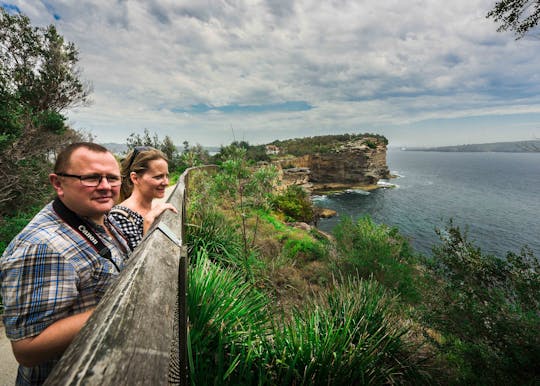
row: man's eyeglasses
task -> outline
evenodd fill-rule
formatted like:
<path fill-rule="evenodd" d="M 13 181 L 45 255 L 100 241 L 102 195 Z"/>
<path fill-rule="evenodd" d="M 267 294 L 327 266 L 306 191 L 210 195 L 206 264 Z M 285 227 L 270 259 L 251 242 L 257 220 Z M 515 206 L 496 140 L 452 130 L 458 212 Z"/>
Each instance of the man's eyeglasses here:
<path fill-rule="evenodd" d="M 97 187 L 101 182 L 104 178 L 108 181 L 109 185 L 113 187 L 121 185 L 122 180 L 121 176 L 115 175 L 100 175 L 96 174 L 82 175 L 78 175 L 63 173 L 56 173 L 56 175 L 64 177 L 76 178 L 80 180 L 81 184 L 88 187 Z"/>
<path fill-rule="evenodd" d="M 135 159 L 140 152 L 145 151 L 152 149 L 152 147 L 146 146 L 136 146 L 138 147 L 134 147 L 133 152 L 131 156 L 131 158 L 127 168 L 126 167 L 126 171 L 129 175 L 130 169 Z"/>

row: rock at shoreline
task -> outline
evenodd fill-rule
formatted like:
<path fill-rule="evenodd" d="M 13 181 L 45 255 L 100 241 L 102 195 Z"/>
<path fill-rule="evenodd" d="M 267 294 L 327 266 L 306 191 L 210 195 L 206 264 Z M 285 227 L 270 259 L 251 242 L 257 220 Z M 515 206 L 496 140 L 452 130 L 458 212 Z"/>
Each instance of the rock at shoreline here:
<path fill-rule="evenodd" d="M 325 208 L 319 208 L 317 213 L 319 218 L 329 218 L 333 217 L 337 215 L 337 211 L 331 209 Z"/>

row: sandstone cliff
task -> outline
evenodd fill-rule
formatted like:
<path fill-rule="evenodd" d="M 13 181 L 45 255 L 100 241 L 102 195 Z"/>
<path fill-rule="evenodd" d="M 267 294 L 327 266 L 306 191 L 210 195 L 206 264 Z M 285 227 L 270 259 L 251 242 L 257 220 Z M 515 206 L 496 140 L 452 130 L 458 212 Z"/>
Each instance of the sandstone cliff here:
<path fill-rule="evenodd" d="M 309 189 L 320 190 L 344 189 L 352 187 L 366 187 L 376 185 L 379 179 L 389 178 L 390 174 L 386 162 L 386 143 L 377 138 L 366 137 L 343 143 L 336 146 L 332 151 L 323 153 L 309 154 L 292 158 L 281 159 L 278 164 L 282 170 L 282 178 L 285 185 L 294 184 L 303 186 Z"/>

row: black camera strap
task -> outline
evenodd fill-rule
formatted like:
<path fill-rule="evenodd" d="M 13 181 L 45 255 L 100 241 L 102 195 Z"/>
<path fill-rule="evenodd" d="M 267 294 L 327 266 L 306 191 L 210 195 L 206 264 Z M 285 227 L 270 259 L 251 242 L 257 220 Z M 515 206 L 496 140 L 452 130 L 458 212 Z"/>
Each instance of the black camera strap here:
<path fill-rule="evenodd" d="M 65 206 L 65 205 L 57 196 L 52 204 L 54 210 L 62 220 L 63 220 L 73 229 L 85 239 L 98 253 L 102 257 L 112 262 L 119 273 L 121 271 L 112 258 L 112 255 L 110 250 L 92 228 L 92 226 L 88 222 L 84 220 L 74 212 Z"/>

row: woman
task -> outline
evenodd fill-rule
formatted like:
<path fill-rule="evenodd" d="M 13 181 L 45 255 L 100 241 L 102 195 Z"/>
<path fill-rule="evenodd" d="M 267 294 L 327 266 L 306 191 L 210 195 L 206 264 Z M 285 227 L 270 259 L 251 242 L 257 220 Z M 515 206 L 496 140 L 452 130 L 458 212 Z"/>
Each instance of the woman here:
<path fill-rule="evenodd" d="M 121 203 L 112 208 L 109 215 L 120 228 L 128 240 L 129 247 L 132 251 L 139 243 L 154 221 L 163 211 L 168 210 L 178 213 L 176 208 L 171 203 L 154 202 L 154 198 L 164 198 L 165 190 L 169 184 L 168 161 L 164 153 L 151 147 L 136 147 L 121 161 L 122 177 L 123 177 L 120 194 Z"/>

